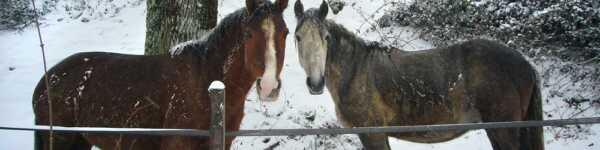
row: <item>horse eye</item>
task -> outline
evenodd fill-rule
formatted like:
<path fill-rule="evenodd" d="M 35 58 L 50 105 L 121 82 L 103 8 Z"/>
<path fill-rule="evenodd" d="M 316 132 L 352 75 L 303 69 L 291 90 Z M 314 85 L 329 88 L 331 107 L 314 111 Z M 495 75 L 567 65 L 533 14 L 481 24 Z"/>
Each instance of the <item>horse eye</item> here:
<path fill-rule="evenodd" d="M 301 40 L 300 36 L 296 35 L 295 37 L 298 42 L 302 41 Z"/>

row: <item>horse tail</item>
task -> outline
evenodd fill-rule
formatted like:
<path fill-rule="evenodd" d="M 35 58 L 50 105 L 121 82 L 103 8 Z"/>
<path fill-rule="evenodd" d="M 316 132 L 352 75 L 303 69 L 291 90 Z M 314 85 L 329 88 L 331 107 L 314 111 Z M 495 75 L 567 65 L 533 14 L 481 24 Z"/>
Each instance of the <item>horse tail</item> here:
<path fill-rule="evenodd" d="M 529 128 L 521 128 L 520 132 L 521 150 L 544 150 L 544 146 L 543 139 L 544 141 L 543 132 L 543 127 L 533 127 Z M 542 97 L 539 85 L 539 80 L 536 80 L 536 83 L 534 87 L 534 92 L 531 97 L 529 105 L 527 111 L 527 113 L 524 119 L 526 121 L 539 121 L 543 120 Z"/>

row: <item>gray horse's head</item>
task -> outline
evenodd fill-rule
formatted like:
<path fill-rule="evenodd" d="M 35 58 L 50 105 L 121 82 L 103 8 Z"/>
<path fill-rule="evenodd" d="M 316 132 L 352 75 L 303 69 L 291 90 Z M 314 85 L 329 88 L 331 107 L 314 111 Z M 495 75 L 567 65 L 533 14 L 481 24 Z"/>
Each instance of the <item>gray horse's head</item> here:
<path fill-rule="evenodd" d="M 324 75 L 325 71 L 325 66 L 327 54 L 327 47 L 330 36 L 328 30 L 327 32 L 326 18 L 328 11 L 328 5 L 324 0 L 319 9 L 313 8 L 304 12 L 303 4 L 298 0 L 295 4 L 294 9 L 296 18 L 298 22 L 295 32 L 295 39 L 298 51 L 300 63 L 307 75 L 306 83 L 311 94 L 316 95 L 322 94 L 325 83 Z"/>

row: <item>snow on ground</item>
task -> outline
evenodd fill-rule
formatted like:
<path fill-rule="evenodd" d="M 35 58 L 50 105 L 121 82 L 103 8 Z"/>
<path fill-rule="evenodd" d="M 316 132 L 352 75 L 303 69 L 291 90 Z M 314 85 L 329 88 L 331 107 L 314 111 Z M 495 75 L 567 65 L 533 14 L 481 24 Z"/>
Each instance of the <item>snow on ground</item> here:
<path fill-rule="evenodd" d="M 88 51 L 104 51 L 135 54 L 143 54 L 145 31 L 145 3 L 140 6 L 124 9 L 117 17 L 92 20 L 86 23 L 76 20 L 65 19 L 57 21 L 65 15 L 53 13 L 46 17 L 46 21 L 41 27 L 47 55 L 48 65 L 52 66 L 64 58 L 77 52 Z M 31 97 L 34 87 L 43 75 L 42 57 L 36 30 L 32 27 L 20 32 L 0 32 L 0 87 L 1 91 L 0 98 L 0 126 L 32 126 L 34 118 L 31 103 Z M 0 130 L 0 150 L 17 150 L 33 148 L 33 132 L 8 131 Z M 8 69 L 14 67 L 13 72 Z"/>
<path fill-rule="evenodd" d="M 115 17 L 96 17 L 85 23 L 79 20 L 61 19 L 65 16 L 64 12 L 55 12 L 48 15 L 45 23 L 41 28 L 46 46 L 49 65 L 54 65 L 62 59 L 77 52 L 88 51 L 104 51 L 135 54 L 143 54 L 145 30 L 145 3 L 131 7 L 123 7 Z M 314 128 L 334 128 L 339 127 L 334 110 L 334 105 L 327 91 L 322 95 L 316 96 L 309 95 L 305 85 L 305 74 L 299 65 L 293 36 L 289 36 L 287 40 L 285 65 L 282 75 L 283 82 L 282 93 L 279 101 L 268 103 L 261 103 L 256 100 L 255 89 L 252 89 L 244 110 L 246 114 L 241 125 L 242 129 Z M 0 32 L 0 100 L 0 126 L 33 126 L 33 113 L 31 107 L 31 96 L 35 85 L 42 75 L 42 63 L 36 31 L 32 27 L 20 32 Z M 349 29 L 370 40 L 383 40 L 382 32 L 398 32 L 404 41 L 400 42 L 403 48 L 409 50 L 430 49 L 432 45 L 416 37 L 411 28 L 402 28 L 398 27 L 372 30 L 373 20 L 380 17 L 385 9 L 382 0 L 349 0 L 348 5 L 337 15 L 330 14 L 328 18 L 342 24 Z M 356 135 L 328 135 L 318 136 L 255 137 L 238 137 L 234 142 L 233 149 L 263 149 L 271 147 L 279 149 L 358 149 L 362 147 Z M 483 129 L 470 132 L 452 141 L 434 144 L 419 144 L 390 138 L 390 143 L 394 149 L 414 149 L 418 150 L 433 149 L 450 149 L 483 150 L 491 149 L 489 142 Z M 31 132 L 11 131 L 0 130 L 0 150 L 32 149 L 33 139 Z M 560 141 L 547 143 L 547 149 L 598 149 L 598 145 L 591 147 L 587 146 L 591 142 L 599 143 L 596 135 L 587 140 L 564 142 Z M 219 0 L 219 19 L 244 5 L 242 0 Z M 288 8 L 285 12 L 285 20 L 291 32 L 295 30 L 296 21 L 293 12 L 293 5 L 296 1 L 290 1 Z M 303 0 L 306 9 L 318 7 L 322 0 Z M 552 138 L 550 134 L 546 133 L 546 139 Z M 598 128 L 592 128 L 598 133 Z"/>

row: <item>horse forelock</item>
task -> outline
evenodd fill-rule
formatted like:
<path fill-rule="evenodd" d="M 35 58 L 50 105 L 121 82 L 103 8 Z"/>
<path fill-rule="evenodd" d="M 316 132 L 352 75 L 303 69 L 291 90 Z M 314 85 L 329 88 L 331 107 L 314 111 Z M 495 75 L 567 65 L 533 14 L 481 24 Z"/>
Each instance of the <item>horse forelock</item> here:
<path fill-rule="evenodd" d="M 304 12 L 303 16 L 299 21 L 298 19 L 297 29 L 296 27 L 295 31 L 301 30 L 298 27 L 304 26 L 305 23 L 309 21 L 316 23 L 324 23 L 324 21 L 320 21 L 320 19 L 318 17 L 318 9 L 314 8 L 310 8 Z"/>
<path fill-rule="evenodd" d="M 257 8 L 252 12 L 250 14 L 246 14 L 247 16 L 244 20 L 245 22 L 257 20 L 256 21 L 264 20 L 263 19 L 270 16 L 270 14 L 272 14 L 276 12 L 275 9 L 275 5 L 271 2 L 267 1 Z"/>

